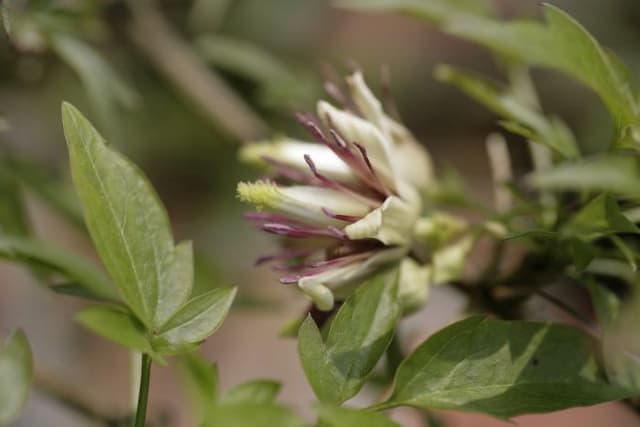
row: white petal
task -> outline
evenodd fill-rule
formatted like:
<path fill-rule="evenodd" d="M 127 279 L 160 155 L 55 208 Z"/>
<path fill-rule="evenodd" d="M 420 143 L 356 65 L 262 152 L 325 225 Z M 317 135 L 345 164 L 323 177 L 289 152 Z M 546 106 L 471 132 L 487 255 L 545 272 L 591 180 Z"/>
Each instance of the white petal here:
<path fill-rule="evenodd" d="M 366 216 L 360 220 L 347 226 L 344 230 L 349 238 L 355 240 L 369 238 L 373 238 L 378 240 L 386 245 L 407 245 L 411 243 L 414 225 L 419 213 L 413 206 L 399 198 L 394 196 L 390 196 L 385 201 L 382 206 L 372 211 Z"/>
<path fill-rule="evenodd" d="M 393 160 L 394 169 L 397 173 L 397 178 L 405 182 L 409 183 L 417 189 L 424 190 L 434 185 L 435 180 L 433 163 L 425 147 L 421 145 L 409 135 L 409 139 L 405 139 L 404 142 L 399 142 L 394 145 Z"/>
<path fill-rule="evenodd" d="M 423 189 L 432 184 L 434 180 L 433 167 L 431 159 L 425 147 L 420 145 L 406 127 L 386 115 L 380 102 L 371 91 L 367 85 L 361 72 L 357 72 L 346 79 L 352 98 L 365 119 L 374 124 L 388 140 L 393 141 L 392 162 L 393 169 L 396 173 L 396 177 L 411 183 L 415 187 Z"/>
<path fill-rule="evenodd" d="M 317 109 L 318 115 L 327 127 L 331 126 L 337 130 L 347 141 L 361 144 L 366 149 L 368 157 L 380 179 L 391 189 L 396 189 L 396 183 L 391 161 L 391 156 L 392 144 L 375 125 L 352 114 L 336 108 L 330 104 L 324 101 L 319 101 Z"/>
<path fill-rule="evenodd" d="M 358 71 L 346 78 L 346 81 L 352 98 L 364 118 L 374 124 L 384 135 L 389 136 L 388 124 L 385 119 L 386 115 L 384 113 L 381 103 L 375 96 L 367 85 L 361 72 Z"/>
<path fill-rule="evenodd" d="M 339 226 L 345 223 L 326 216 L 322 209 L 325 208 L 342 215 L 357 216 L 364 216 L 371 210 L 367 205 L 352 197 L 341 192 L 332 189 L 309 186 L 301 186 L 281 187 L 274 183 L 265 181 L 259 181 L 251 183 L 239 183 L 237 189 L 240 200 L 253 204 L 258 209 L 265 209 L 303 222 L 309 225 L 320 226 L 326 226 L 330 225 Z"/>
<path fill-rule="evenodd" d="M 346 298 L 353 290 L 350 285 L 359 285 L 361 281 L 385 265 L 400 260 L 406 253 L 405 248 L 392 248 L 381 251 L 364 261 L 353 263 L 343 267 L 332 269 L 316 275 L 302 278 L 298 281 L 298 285 L 314 302 L 320 310 L 328 311 L 333 307 L 334 293 L 338 295 L 342 298 Z M 330 292 L 331 297 L 330 299 L 326 291 Z"/>
<path fill-rule="evenodd" d="M 298 285 L 311 299 L 319 310 L 324 311 L 330 311 L 334 305 L 334 296 L 332 291 L 322 283 L 321 279 L 316 276 L 304 278 L 299 281 Z"/>
<path fill-rule="evenodd" d="M 257 164 L 263 166 L 269 163 L 264 161 L 264 157 L 272 158 L 282 164 L 311 175 L 309 168 L 305 160 L 304 156 L 308 154 L 314 162 L 319 173 L 339 182 L 348 183 L 356 181 L 356 177 L 348 166 L 326 145 L 283 138 L 270 142 L 259 142 L 246 145 L 240 151 L 240 159 L 245 162 Z"/>

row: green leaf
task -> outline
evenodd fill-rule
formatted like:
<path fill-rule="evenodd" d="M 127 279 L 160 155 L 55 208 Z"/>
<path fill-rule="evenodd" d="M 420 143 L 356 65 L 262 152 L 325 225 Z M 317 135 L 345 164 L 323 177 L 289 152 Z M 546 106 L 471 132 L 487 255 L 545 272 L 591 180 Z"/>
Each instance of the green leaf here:
<path fill-rule="evenodd" d="M 626 261 L 631 269 L 634 273 L 638 271 L 636 259 L 639 258 L 635 251 L 624 239 L 617 235 L 611 235 L 607 237 L 614 245 L 618 250 L 622 256 Z"/>
<path fill-rule="evenodd" d="M 222 24 L 231 4 L 231 0 L 196 0 L 192 2 L 191 10 L 189 12 L 189 21 L 190 27 L 200 32 L 213 32 L 219 29 L 220 25 Z"/>
<path fill-rule="evenodd" d="M 339 3 L 352 8 L 406 13 L 438 24 L 445 32 L 483 45 L 502 55 L 529 65 L 547 67 L 561 71 L 579 80 L 597 93 L 607 106 L 615 122 L 621 142 L 628 128 L 637 126 L 639 109 L 628 75 L 618 60 L 613 58 L 578 22 L 557 7 L 548 4 L 544 4 L 546 23 L 527 20 L 508 22 L 496 21 L 466 7 L 464 3 L 441 0 L 344 0 Z"/>
<path fill-rule="evenodd" d="M 33 359 L 31 350 L 26 337 L 22 331 L 17 331 L 8 337 L 0 348 L 0 425 L 9 425 L 18 418 L 28 397 L 29 391 L 33 378 Z"/>
<path fill-rule="evenodd" d="M 444 29 L 451 34 L 477 42 L 501 53 L 530 65 L 549 67 L 567 73 L 593 89 L 603 100 L 609 109 L 619 131 L 622 132 L 626 127 L 637 123 L 638 108 L 630 83 L 620 71 L 620 67 L 588 32 L 573 18 L 558 8 L 547 4 L 545 8 L 546 24 L 532 21 L 510 22 L 506 23 L 471 15 L 455 17 L 447 22 Z"/>
<path fill-rule="evenodd" d="M 617 155 L 603 155 L 574 162 L 567 162 L 550 169 L 531 174 L 527 178 L 528 183 L 534 187 L 540 189 L 572 191 L 602 191 L 636 198 L 640 197 L 640 169 L 636 158 Z"/>
<path fill-rule="evenodd" d="M 401 311 L 398 299 L 398 269 L 389 269 L 373 277 L 360 286 L 340 309 L 332 322 L 325 343 L 314 321 L 309 316 L 303 323 L 298 334 L 298 350 L 305 373 L 317 397 L 322 401 L 333 403 L 340 403 L 352 397 L 359 391 L 367 377 L 389 344 Z"/>
<path fill-rule="evenodd" d="M 564 233 L 585 239 L 591 239 L 600 237 L 604 235 L 616 233 L 640 233 L 640 229 L 623 215 L 616 199 L 609 194 L 604 193 L 597 196 L 572 217 L 563 228 Z"/>
<path fill-rule="evenodd" d="M 73 180 L 83 206 L 87 225 L 99 255 L 120 291 L 126 303 L 141 321 L 151 329 L 159 329 L 174 315 L 187 299 L 191 291 L 193 279 L 187 272 L 193 268 L 191 248 L 189 244 L 174 245 L 166 212 L 152 187 L 140 170 L 122 155 L 108 147 L 103 139 L 79 111 L 66 102 L 62 108 L 64 130 L 70 155 Z"/>
<path fill-rule="evenodd" d="M 197 39 L 197 47 L 205 59 L 212 64 L 237 75 L 247 78 L 264 85 L 268 84 L 274 80 L 294 80 L 294 76 L 290 74 L 285 65 L 267 51 L 258 46 L 242 40 L 216 35 L 203 35 Z"/>
<path fill-rule="evenodd" d="M 503 418 L 529 413 L 542 413 L 571 407 L 588 405 L 625 398 L 632 394 L 629 390 L 609 384 L 597 363 L 595 343 L 591 337 L 577 329 L 563 325 L 516 321 L 503 321 L 480 317 L 472 317 L 439 331 L 417 348 L 400 366 L 395 379 L 395 388 L 389 401 L 379 406 L 384 408 L 406 405 L 431 409 L 450 409 L 479 412 Z"/>
<path fill-rule="evenodd" d="M 218 370 L 216 364 L 208 361 L 200 354 L 195 352 L 181 355 L 178 360 L 178 365 L 180 376 L 189 397 L 189 401 L 193 406 L 193 414 L 198 420 L 202 421 L 207 410 L 217 399 L 218 393 Z"/>
<path fill-rule="evenodd" d="M 101 270 L 82 257 L 75 255 L 60 248 L 52 247 L 44 243 L 23 237 L 0 236 L 0 258 L 6 259 L 23 263 L 26 267 L 40 269 L 45 268 L 50 271 L 61 275 L 69 281 L 82 288 L 85 294 L 93 299 L 113 301 L 119 300 L 111 283 Z"/>
<path fill-rule="evenodd" d="M 213 333 L 220 327 L 230 308 L 237 292 L 237 288 L 224 289 L 217 288 L 192 299 L 179 310 L 154 337 L 154 346 L 168 353 L 180 352 L 191 344 L 199 343 Z"/>
<path fill-rule="evenodd" d="M 575 158 L 579 156 L 578 148 L 570 129 L 559 119 L 546 117 L 539 111 L 533 107 L 522 103 L 515 94 L 510 93 L 506 88 L 470 72 L 466 72 L 446 65 L 439 65 L 434 72 L 437 79 L 455 86 L 475 99 L 497 114 L 508 120 L 504 125 L 508 130 L 536 142 L 543 144 L 559 153 L 566 158 Z"/>
<path fill-rule="evenodd" d="M 213 405 L 210 409 L 203 425 L 205 427 L 231 426 L 236 427 L 305 427 L 304 421 L 295 415 L 288 409 L 282 406 L 270 403 L 243 403 L 239 404 L 219 405 Z"/>
<path fill-rule="evenodd" d="M 575 267 L 577 271 L 581 271 L 588 267 L 589 264 L 591 263 L 595 256 L 595 248 L 590 244 L 581 238 L 579 237 L 568 238 L 569 251 L 574 263 Z"/>
<path fill-rule="evenodd" d="M 366 11 L 391 12 L 398 12 L 405 13 L 414 17 L 441 24 L 448 21 L 453 17 L 469 14 L 478 15 L 488 15 L 492 10 L 488 2 L 481 0 L 339 0 L 335 3 L 341 7 Z"/>
<path fill-rule="evenodd" d="M 145 334 L 145 328 L 134 316 L 121 308 L 103 305 L 86 308 L 76 315 L 76 320 L 86 328 L 107 339 L 128 348 L 152 355 L 156 355 Z"/>
<path fill-rule="evenodd" d="M 254 403 L 272 403 L 275 399 L 280 390 L 281 386 L 279 382 L 263 379 L 261 380 L 254 380 L 237 385 L 226 392 L 221 398 L 219 404 L 225 404 Z"/>
<path fill-rule="evenodd" d="M 271 108 L 281 107 L 314 99 L 318 91 L 316 80 L 301 66 L 284 62 L 270 52 L 259 45 L 235 38 L 207 34 L 196 38 L 196 48 L 206 62 L 235 76 L 251 81 L 257 85 L 257 100 L 266 107 Z"/>
<path fill-rule="evenodd" d="M 339 407 L 325 404 L 321 404 L 317 408 L 319 419 L 318 427 L 360 427 L 364 426 L 371 427 L 401 427 L 381 414 L 362 410 L 358 410 Z"/>

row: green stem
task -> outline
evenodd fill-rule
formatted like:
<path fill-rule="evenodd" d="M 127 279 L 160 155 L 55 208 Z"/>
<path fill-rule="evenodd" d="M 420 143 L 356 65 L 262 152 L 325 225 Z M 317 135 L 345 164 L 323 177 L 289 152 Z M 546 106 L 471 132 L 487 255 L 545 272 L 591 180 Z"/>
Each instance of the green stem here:
<path fill-rule="evenodd" d="M 148 354 L 144 353 L 142 355 L 142 364 L 140 378 L 140 386 L 134 427 L 144 427 L 145 423 L 147 409 L 149 389 L 151 365 L 151 358 Z"/>

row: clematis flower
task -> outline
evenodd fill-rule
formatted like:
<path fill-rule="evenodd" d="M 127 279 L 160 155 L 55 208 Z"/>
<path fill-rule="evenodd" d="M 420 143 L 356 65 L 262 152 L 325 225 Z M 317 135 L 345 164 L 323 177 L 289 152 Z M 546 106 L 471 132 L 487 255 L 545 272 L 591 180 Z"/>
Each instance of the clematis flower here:
<path fill-rule="evenodd" d="M 415 231 L 425 230 L 425 220 L 420 218 L 423 208 L 423 194 L 434 182 L 430 157 L 404 126 L 387 115 L 366 84 L 361 73 L 357 72 L 346 79 L 348 107 L 338 108 L 322 100 L 317 104 L 317 117 L 310 115 L 298 115 L 298 119 L 311 135 L 313 142 L 285 138 L 247 145 L 240 154 L 242 160 L 268 167 L 272 173 L 272 178 L 237 185 L 239 199 L 255 206 L 258 211 L 246 213 L 246 218 L 261 230 L 283 237 L 284 248 L 282 252 L 259 259 L 257 263 L 275 262 L 278 270 L 283 271 L 281 283 L 298 285 L 321 310 L 331 310 L 336 298 L 344 298 L 363 279 L 390 264 L 396 264 L 400 269 L 400 296 L 411 306 L 421 305 L 428 295 L 427 288 L 432 272 L 431 267 L 416 262 L 409 257 L 416 242 Z"/>

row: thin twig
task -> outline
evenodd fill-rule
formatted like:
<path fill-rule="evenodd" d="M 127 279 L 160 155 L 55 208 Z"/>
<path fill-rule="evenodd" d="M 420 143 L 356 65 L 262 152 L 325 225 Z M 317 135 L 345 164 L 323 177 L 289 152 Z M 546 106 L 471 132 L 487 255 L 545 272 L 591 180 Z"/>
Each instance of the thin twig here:
<path fill-rule="evenodd" d="M 577 310 L 558 298 L 541 289 L 539 289 L 535 291 L 536 296 L 537 295 L 559 308 L 580 322 L 586 327 L 590 330 L 592 329 L 590 325 L 591 321 L 580 313 Z"/>
<path fill-rule="evenodd" d="M 151 2 L 147 0 L 130 1 L 132 17 L 127 29 L 133 43 L 147 58 L 165 78 L 201 109 L 207 119 L 211 120 L 231 136 L 243 141 L 264 137 L 267 132 L 267 126 L 263 121 L 242 99 L 238 97 L 214 71 L 208 68 L 204 61 L 195 54 L 191 46 L 177 34 Z"/>
<path fill-rule="evenodd" d="M 506 139 L 500 133 L 491 133 L 486 140 L 486 146 L 493 183 L 495 207 L 497 212 L 501 213 L 505 213 L 509 211 L 513 208 L 513 200 L 511 192 L 504 185 L 513 179 L 513 173 Z"/>

